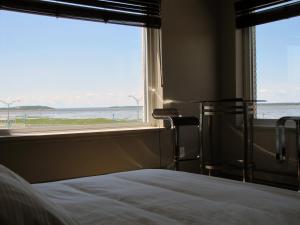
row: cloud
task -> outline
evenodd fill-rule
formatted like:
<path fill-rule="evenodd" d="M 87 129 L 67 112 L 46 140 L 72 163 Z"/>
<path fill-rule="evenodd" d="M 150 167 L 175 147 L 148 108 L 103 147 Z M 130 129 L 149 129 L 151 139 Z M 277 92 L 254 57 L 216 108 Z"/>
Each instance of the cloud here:
<path fill-rule="evenodd" d="M 258 90 L 257 95 L 257 99 L 261 100 L 265 100 L 268 102 L 300 102 L 300 87 L 295 85 L 293 85 L 282 87 L 271 87 L 260 89 Z"/>
<path fill-rule="evenodd" d="M 261 89 L 257 91 L 259 92 L 257 93 L 263 93 L 261 94 L 266 93 L 270 93 L 271 90 L 265 89 Z"/>
<path fill-rule="evenodd" d="M 85 96 L 88 97 L 98 97 L 98 94 L 94 93 L 86 93 Z"/>

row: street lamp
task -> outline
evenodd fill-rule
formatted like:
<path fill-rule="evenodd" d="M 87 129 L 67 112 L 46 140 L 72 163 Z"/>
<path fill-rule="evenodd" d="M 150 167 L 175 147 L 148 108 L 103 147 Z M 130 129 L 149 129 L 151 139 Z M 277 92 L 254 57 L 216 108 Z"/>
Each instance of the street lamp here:
<path fill-rule="evenodd" d="M 6 105 L 7 107 L 7 127 L 10 128 L 10 106 L 15 103 L 18 102 L 20 102 L 20 100 L 14 100 L 9 102 L 2 100 L 0 100 L 0 102 Z"/>
<path fill-rule="evenodd" d="M 139 121 L 139 106 L 140 104 L 139 103 L 140 101 L 141 100 L 136 97 L 132 95 L 127 96 L 131 98 L 132 98 L 136 101 L 137 107 L 137 121 Z"/>

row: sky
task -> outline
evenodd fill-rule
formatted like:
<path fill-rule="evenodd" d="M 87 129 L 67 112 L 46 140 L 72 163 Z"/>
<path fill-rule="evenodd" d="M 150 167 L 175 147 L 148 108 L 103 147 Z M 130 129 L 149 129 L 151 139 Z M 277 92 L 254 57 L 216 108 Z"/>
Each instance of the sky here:
<path fill-rule="evenodd" d="M 85 21 L 58 18 L 11 12 L 0 10 L 0 100 L 7 101 L 20 100 L 16 105 L 40 105 L 58 108 L 89 107 L 99 107 L 136 105 L 136 101 L 128 95 L 143 99 L 144 82 L 142 74 L 142 28 Z"/>
<path fill-rule="evenodd" d="M 300 16 L 288 19 L 257 26 L 256 29 L 256 55 L 257 77 L 257 99 L 266 100 L 271 103 L 276 102 L 284 103 L 291 102 L 293 103 L 300 102 Z"/>
<path fill-rule="evenodd" d="M 59 18 L 11 12 L 0 10 L 0 100 L 8 101 L 21 100 L 15 105 L 44 105 L 57 108 L 90 107 L 100 107 L 130 105 L 136 105 L 134 99 L 127 96 L 132 95 L 140 99 L 143 98 L 144 81 L 142 74 L 142 28 Z M 269 102 L 300 102 L 300 16 L 289 19 L 257 26 L 256 34 L 257 98 Z"/>

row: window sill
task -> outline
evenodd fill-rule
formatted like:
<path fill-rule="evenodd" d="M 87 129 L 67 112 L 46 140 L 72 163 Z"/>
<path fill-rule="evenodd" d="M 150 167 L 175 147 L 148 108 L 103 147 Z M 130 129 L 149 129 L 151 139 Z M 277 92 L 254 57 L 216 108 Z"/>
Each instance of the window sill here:
<path fill-rule="evenodd" d="M 144 126 L 126 127 L 121 127 L 96 129 L 94 128 L 78 130 L 51 131 L 26 132 L 20 133 L 22 132 L 9 132 L 8 129 L 6 134 L 0 132 L 0 143 L 3 142 L 19 140 L 35 140 L 46 139 L 77 138 L 100 137 L 110 136 L 131 135 L 152 131 L 163 129 L 163 128 L 145 125 Z"/>
<path fill-rule="evenodd" d="M 257 128 L 272 128 L 272 129 L 276 128 L 276 125 L 277 119 L 254 119 L 253 124 L 254 127 Z M 296 127 L 294 122 L 292 121 L 287 121 L 286 124 L 286 128 L 290 129 L 294 129 Z"/>

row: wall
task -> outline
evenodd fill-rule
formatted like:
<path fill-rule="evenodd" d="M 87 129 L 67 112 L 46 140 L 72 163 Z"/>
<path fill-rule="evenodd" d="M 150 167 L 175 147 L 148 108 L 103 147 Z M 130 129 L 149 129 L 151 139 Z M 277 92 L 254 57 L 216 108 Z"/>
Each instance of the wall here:
<path fill-rule="evenodd" d="M 148 168 L 159 168 L 161 163 L 165 168 L 172 163 L 172 146 L 169 132 L 158 130 L 146 130 L 140 131 L 102 133 L 75 135 L 51 136 L 23 138 L 0 139 L 0 162 L 8 166 L 31 182 L 38 182 L 85 176 L 137 169 Z M 204 0 L 162 0 L 162 29 L 164 84 L 164 93 L 165 99 L 174 99 L 188 101 L 202 99 L 212 99 L 217 96 L 218 52 L 218 1 Z M 183 114 L 194 115 L 199 114 L 196 104 L 180 104 L 176 106 Z M 195 171 L 193 168 L 199 168 L 199 165 L 188 165 L 189 169 Z"/>
<path fill-rule="evenodd" d="M 242 63 L 242 55 L 241 34 L 235 30 L 233 0 L 162 0 L 162 39 L 164 83 L 163 95 L 165 100 L 180 100 L 186 103 L 179 103 L 165 104 L 165 107 L 177 107 L 183 115 L 199 115 L 197 104 L 188 103 L 195 100 L 239 97 L 243 96 Z M 169 167 L 172 163 L 172 146 L 170 132 L 163 130 L 157 129 L 138 131 L 101 133 L 77 135 L 50 136 L 26 138 L 16 138 L 9 140 L 0 140 L 0 162 L 8 166 L 32 182 L 38 182 L 122 171 L 147 168 Z M 290 154 L 290 160 L 281 165 L 274 160 L 275 144 L 275 129 L 256 127 L 255 132 L 255 149 L 254 156 L 258 171 L 255 175 L 261 179 L 289 183 L 295 183 L 296 167 L 295 154 Z M 222 120 L 214 130 L 214 150 L 222 161 L 230 161 L 242 158 L 242 137 L 236 128 L 233 119 L 228 123 Z M 288 130 L 288 148 L 294 153 L 295 136 L 293 130 Z M 184 170 L 195 172 L 199 170 L 199 163 L 183 164 Z M 186 131 L 185 142 L 195 142 L 195 137 Z M 207 144 L 207 135 L 204 142 Z"/>
<path fill-rule="evenodd" d="M 142 130 L 122 132 L 107 132 L 88 134 L 58 135 L 47 135 L 42 137 L 38 136 L 0 139 L 0 163 L 4 164 L 28 180 L 33 183 L 47 181 L 102 174 L 129 170 L 133 170 L 147 168 L 160 168 L 160 155 L 159 140 L 158 136 L 159 130 L 154 129 L 150 130 Z"/>
<path fill-rule="evenodd" d="M 165 99 L 172 100 L 180 100 L 188 102 L 192 100 L 214 99 L 217 95 L 217 90 L 218 54 L 218 1 L 204 0 L 163 0 L 162 5 L 162 36 L 163 56 L 164 88 L 163 93 Z M 185 114 L 198 113 L 196 106 L 192 104 L 181 104 Z"/>
<path fill-rule="evenodd" d="M 241 32 L 235 30 L 233 0 L 162 0 L 162 39 L 164 83 L 163 95 L 165 100 L 179 100 L 185 103 L 179 103 L 165 104 L 165 107 L 177 107 L 183 115 L 199 115 L 197 104 L 188 103 L 193 100 L 203 100 L 221 98 L 243 97 L 243 80 Z M 8 140 L 0 139 L 0 162 L 8 166 L 32 182 L 39 182 L 137 169 L 167 167 L 172 164 L 172 146 L 170 132 L 163 130 L 158 129 L 123 132 L 116 132 L 75 135 L 51 136 L 24 138 L 15 138 Z M 294 143 L 295 138 L 293 130 L 288 130 L 288 149 L 293 153 L 289 155 L 290 160 L 280 165 L 274 160 L 275 144 L 275 129 L 256 127 L 255 132 L 255 149 L 254 156 L 258 171 L 255 175 L 261 179 L 289 183 L 295 183 L 296 167 Z M 230 161 L 242 158 L 242 137 L 235 126 L 234 120 L 229 120 L 229 124 L 222 119 L 214 130 L 214 150 L 222 161 Z M 199 164 L 196 162 L 183 165 L 184 170 L 195 172 L 199 170 Z M 195 137 L 187 131 L 183 141 L 190 143 L 195 143 Z M 207 144 L 207 135 L 204 142 Z M 195 150 L 195 145 L 190 147 Z"/>
<path fill-rule="evenodd" d="M 165 104 L 165 107 L 177 107 L 182 115 L 199 115 L 198 104 L 192 104 L 191 101 L 199 100 L 216 99 L 218 95 L 217 81 L 218 77 L 219 49 L 219 40 L 218 36 L 219 32 L 219 1 L 205 0 L 163 0 L 162 5 L 162 33 L 164 85 L 163 94 L 165 100 L 181 102 L 179 103 Z M 183 164 L 184 170 L 195 171 L 199 171 L 199 161 L 193 163 Z M 194 139 L 190 133 L 186 132 L 185 141 L 197 144 L 197 140 Z"/>

